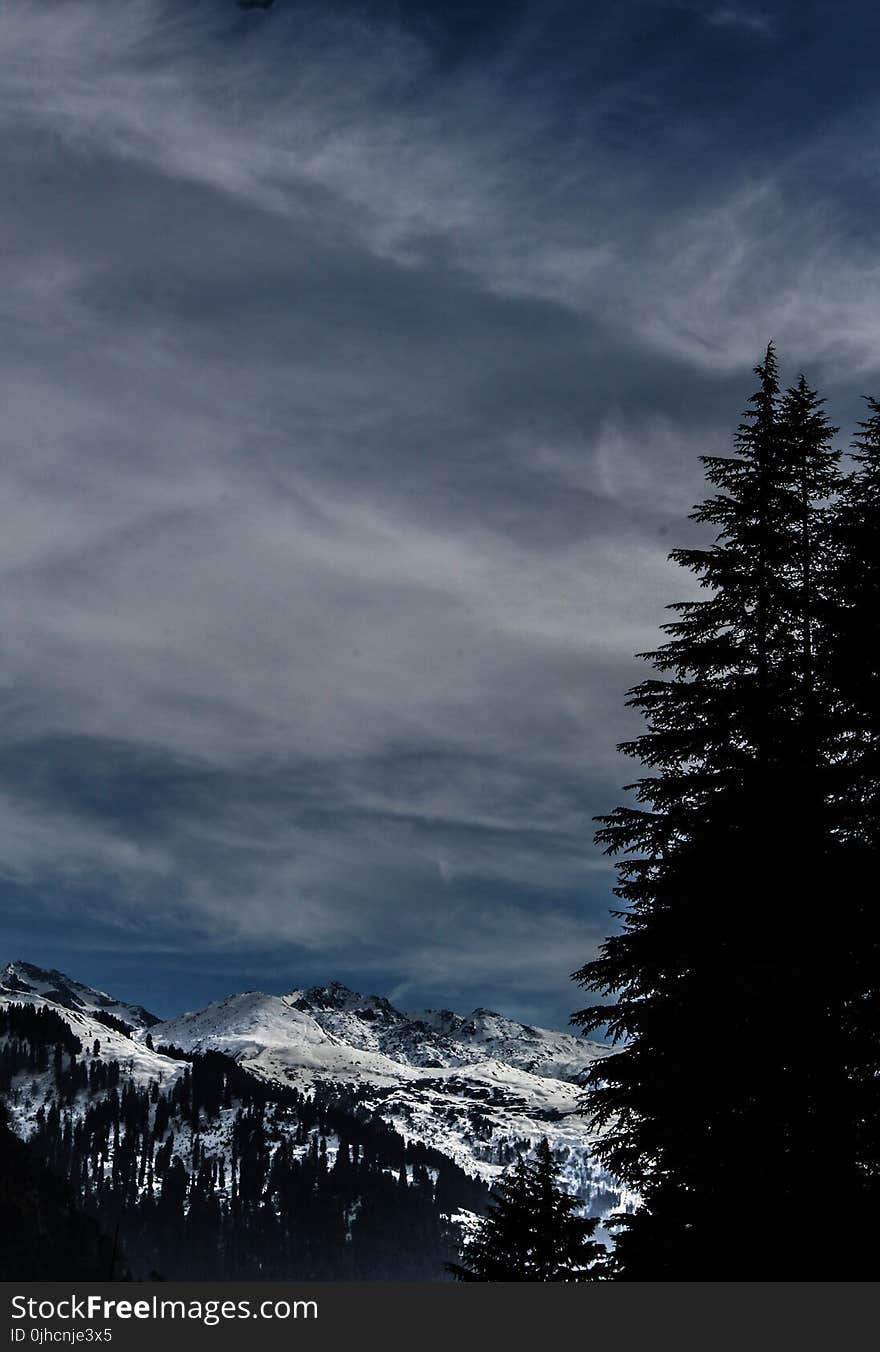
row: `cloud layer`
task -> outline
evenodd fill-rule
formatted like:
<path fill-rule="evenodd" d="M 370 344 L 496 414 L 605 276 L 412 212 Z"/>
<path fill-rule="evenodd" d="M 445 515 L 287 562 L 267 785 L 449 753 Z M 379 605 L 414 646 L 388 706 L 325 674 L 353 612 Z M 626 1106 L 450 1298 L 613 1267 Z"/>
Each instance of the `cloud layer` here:
<path fill-rule="evenodd" d="M 621 702 L 669 602 L 689 586 L 664 560 L 700 490 L 697 455 L 725 448 L 767 337 L 830 392 L 837 421 L 848 420 L 863 389 L 880 386 L 880 279 L 871 223 L 877 203 L 876 91 L 825 7 L 628 3 L 598 16 L 577 5 L 396 8 L 288 5 L 245 15 L 229 2 L 8 0 L 0 17 L 0 143 L 4 157 L 0 490 L 0 680 L 5 748 L 0 767 L 0 853 L 9 945 L 173 1010 L 181 982 L 210 995 L 243 983 L 282 987 L 333 976 L 380 985 L 413 1002 L 482 1002 L 558 1022 L 577 998 L 565 981 L 607 929 L 611 876 L 591 842 L 591 816 L 612 806 L 628 771 L 613 748 L 635 729 Z M 861 7 L 837 6 L 866 41 L 878 25 Z"/>

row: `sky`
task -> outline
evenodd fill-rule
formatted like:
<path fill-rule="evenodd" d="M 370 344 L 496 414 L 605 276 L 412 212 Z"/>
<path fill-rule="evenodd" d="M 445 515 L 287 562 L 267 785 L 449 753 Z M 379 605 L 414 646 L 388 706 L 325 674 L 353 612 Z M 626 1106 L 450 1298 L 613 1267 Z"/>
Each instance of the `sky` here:
<path fill-rule="evenodd" d="M 866 3 L 719 3 L 715 0 L 297 3 L 244 12 L 229 0 L 5 0 L 0 11 L 0 717 L 0 957 L 52 966 L 168 1015 L 240 989 L 284 990 L 335 979 L 410 1007 L 490 1008 L 559 1028 L 588 997 L 568 980 L 613 926 L 613 867 L 593 842 L 593 816 L 614 807 L 637 770 L 615 747 L 640 729 L 624 701 L 671 603 L 693 585 L 665 556 L 695 535 L 686 514 L 703 493 L 699 454 L 726 453 L 767 340 L 776 341 L 786 383 L 805 370 L 848 435 L 865 393 L 880 393 L 880 88 L 875 77 L 880 11 Z"/>

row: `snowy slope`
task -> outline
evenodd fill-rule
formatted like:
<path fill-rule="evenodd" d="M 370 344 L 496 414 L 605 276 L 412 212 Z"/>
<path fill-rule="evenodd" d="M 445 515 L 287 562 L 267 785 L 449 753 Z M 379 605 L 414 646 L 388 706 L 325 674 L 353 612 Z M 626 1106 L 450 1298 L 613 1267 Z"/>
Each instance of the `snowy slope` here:
<path fill-rule="evenodd" d="M 154 1018 L 138 1006 L 131 1006 L 76 982 L 55 971 L 45 971 L 22 962 L 14 962 L 0 972 L 0 1005 L 30 1004 L 51 1009 L 62 1017 L 82 1044 L 84 1056 L 88 1057 L 97 1042 L 100 1046 L 99 1056 L 104 1062 L 117 1061 L 123 1076 L 140 1085 L 146 1085 L 153 1081 L 166 1088 L 183 1072 L 184 1064 L 153 1051 L 141 1040 L 104 1025 L 93 1015 L 103 1010 L 131 1024 L 136 1012 L 150 1020 Z M 23 1137 L 30 1135 L 37 1110 L 51 1100 L 55 1089 L 50 1072 L 42 1076 L 27 1073 L 13 1089 L 8 1101 L 13 1127 Z"/>
<path fill-rule="evenodd" d="M 570 1035 L 520 1024 L 483 1008 L 463 1017 L 446 1010 L 428 1010 L 413 1014 L 402 1013 L 381 996 L 362 996 L 337 983 L 277 997 L 255 992 L 242 993 L 155 1026 L 154 1040 L 196 1050 L 212 1047 L 236 1055 L 264 1050 L 276 1052 L 293 1073 L 301 1069 L 303 1081 L 316 1071 L 329 1078 L 338 1073 L 347 1081 L 363 1073 L 397 1081 L 405 1070 L 441 1072 L 497 1062 L 533 1077 L 580 1083 L 587 1068 L 610 1050 L 605 1046 Z"/>
<path fill-rule="evenodd" d="M 73 1011 L 91 1013 L 103 1011 L 136 1028 L 145 1029 L 159 1022 L 159 1018 L 139 1005 L 132 1005 L 118 1000 L 104 992 L 95 990 L 76 981 L 54 969 L 45 970 L 20 960 L 9 963 L 0 973 L 0 989 L 4 994 L 12 992 L 24 996 L 36 996 Z"/>
<path fill-rule="evenodd" d="M 343 1038 L 349 1045 L 382 1052 L 407 1064 L 429 1067 L 465 1066 L 492 1059 L 535 1074 L 577 1081 L 595 1058 L 608 1054 L 605 1046 L 569 1035 L 524 1025 L 481 1007 L 464 1017 L 446 1009 L 404 1014 L 382 997 L 362 996 L 336 983 L 296 992 L 287 997 L 299 1009 L 311 1014 L 323 1028 Z"/>
<path fill-rule="evenodd" d="M 465 1017 L 444 1010 L 404 1014 L 380 996 L 362 996 L 336 983 L 278 997 L 250 991 L 160 1024 L 152 1030 L 156 1045 L 172 1044 L 190 1051 L 223 1050 L 264 1080 L 306 1088 L 317 1083 L 357 1086 L 367 1103 L 406 1136 L 434 1146 L 471 1172 L 491 1180 L 509 1163 L 516 1149 L 532 1146 L 545 1134 L 564 1165 L 568 1186 L 594 1208 L 605 1211 L 627 1199 L 591 1157 L 591 1132 L 580 1107 L 582 1077 L 588 1066 L 610 1049 L 566 1034 L 524 1025 L 482 1008 Z"/>
<path fill-rule="evenodd" d="M 363 996 L 336 983 L 276 996 L 251 991 L 232 995 L 201 1010 L 161 1022 L 144 1009 L 94 990 L 57 971 L 46 971 L 19 960 L 0 972 L 0 1003 L 24 1002 L 50 1006 L 66 1020 L 87 1051 L 99 1040 L 102 1060 L 118 1059 L 123 1074 L 144 1085 L 153 1079 L 167 1086 L 183 1071 L 182 1063 L 145 1045 L 148 1033 L 156 1048 L 166 1045 L 196 1053 L 213 1050 L 228 1054 L 261 1080 L 306 1090 L 317 1085 L 346 1085 L 404 1136 L 434 1147 L 474 1175 L 492 1182 L 522 1149 L 530 1149 L 545 1135 L 563 1167 L 565 1183 L 593 1213 L 602 1214 L 633 1202 L 592 1158 L 593 1136 L 580 1104 L 583 1073 L 610 1049 L 564 1033 L 524 1025 L 482 1008 L 463 1016 L 444 1009 L 405 1013 L 380 996 Z M 37 1108 L 51 1096 L 52 1086 L 23 1082 L 11 1105 L 17 1131 L 28 1136 Z M 102 1025 L 94 1015 L 103 1010 L 133 1026 L 131 1037 Z"/>

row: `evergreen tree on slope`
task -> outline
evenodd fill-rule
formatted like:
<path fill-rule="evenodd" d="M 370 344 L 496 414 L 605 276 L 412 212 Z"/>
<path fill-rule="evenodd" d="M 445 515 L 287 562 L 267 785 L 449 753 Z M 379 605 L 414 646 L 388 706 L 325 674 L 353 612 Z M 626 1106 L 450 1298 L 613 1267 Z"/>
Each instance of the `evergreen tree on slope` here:
<path fill-rule="evenodd" d="M 616 1242 L 621 1275 L 633 1279 L 816 1276 L 814 1189 L 828 1164 L 829 1091 L 840 1059 L 834 1012 L 822 991 L 839 992 L 843 957 L 814 924 L 813 908 L 831 896 L 837 856 L 827 817 L 826 693 L 816 653 L 822 649 L 821 617 L 827 613 L 829 500 L 838 485 L 837 457 L 821 402 L 804 380 L 781 396 L 772 346 L 756 371 L 760 381 L 738 433 L 735 456 L 703 458 L 708 480 L 718 491 L 695 509 L 693 519 L 717 530 L 712 548 L 674 550 L 673 559 L 696 574 L 709 596 L 676 604 L 667 644 L 647 656 L 659 674 L 631 690 L 629 703 L 643 712 L 649 731 L 621 749 L 642 762 L 648 773 L 633 785 L 636 801 L 600 819 L 598 838 L 620 861 L 621 929 L 575 977 L 588 989 L 615 999 L 574 1016 L 587 1031 L 605 1025 L 626 1046 L 591 1073 L 590 1107 L 606 1131 L 598 1152 L 608 1168 L 642 1196 L 644 1204 Z M 773 1204 L 774 1226 L 761 1228 L 754 1211 Z"/>
<path fill-rule="evenodd" d="M 576 1215 L 578 1200 L 565 1192 L 559 1185 L 559 1166 L 555 1163 L 546 1137 L 540 1142 L 533 1162 L 520 1157 L 497 1184 L 486 1216 L 481 1219 L 472 1237 L 463 1246 L 464 1264 L 447 1264 L 448 1270 L 460 1281 L 501 1282 L 583 1282 L 597 1279 L 597 1262 L 605 1257 L 605 1246 L 591 1238 L 599 1221 Z"/>

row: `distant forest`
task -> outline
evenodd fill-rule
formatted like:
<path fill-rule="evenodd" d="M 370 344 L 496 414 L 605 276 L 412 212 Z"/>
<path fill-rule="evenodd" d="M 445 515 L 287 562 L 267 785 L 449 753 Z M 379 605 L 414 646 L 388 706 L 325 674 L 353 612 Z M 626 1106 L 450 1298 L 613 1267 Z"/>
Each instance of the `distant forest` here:
<path fill-rule="evenodd" d="M 871 397 L 845 465 L 820 398 L 803 377 L 783 392 L 772 345 L 756 370 L 758 381 L 729 456 L 703 458 L 711 493 L 691 518 L 716 532 L 714 545 L 674 550 L 671 558 L 697 576 L 706 596 L 674 604 L 663 647 L 645 655 L 655 673 L 628 693 L 648 729 L 621 749 L 643 767 L 626 803 L 600 819 L 599 840 L 619 862 L 620 929 L 574 977 L 598 1000 L 574 1016 L 583 1029 L 608 1028 L 622 1049 L 592 1069 L 587 1100 L 605 1132 L 596 1152 L 607 1168 L 642 1197 L 642 1207 L 618 1227 L 614 1271 L 619 1280 L 872 1279 L 878 1276 L 876 1228 L 880 1199 L 880 631 L 880 403 Z"/>
<path fill-rule="evenodd" d="M 26 1147 L 0 1122 L 0 1262 L 5 1277 L 115 1279 L 444 1280 L 446 1262 L 457 1256 L 459 1234 L 448 1219 L 461 1209 L 483 1211 L 488 1190 L 440 1153 L 405 1139 L 365 1108 L 355 1092 L 322 1088 L 309 1095 L 260 1081 L 219 1052 L 192 1057 L 168 1091 L 131 1082 L 117 1060 L 102 1060 L 99 1045 L 84 1049 L 57 1012 L 14 1004 L 0 1011 L 0 1097 L 9 1100 L 14 1084 L 39 1076 L 50 1092 Z"/>

